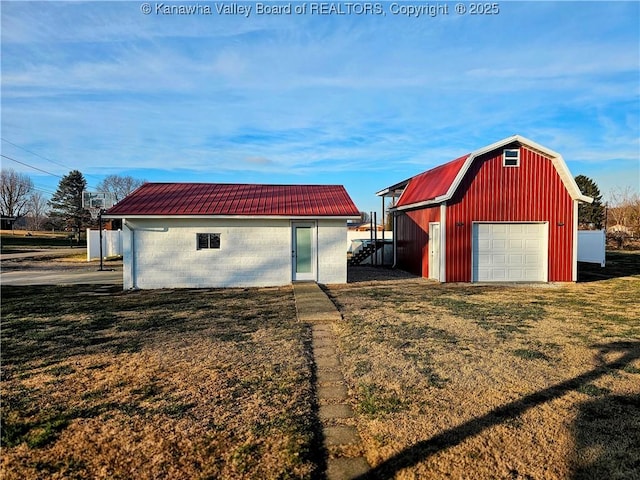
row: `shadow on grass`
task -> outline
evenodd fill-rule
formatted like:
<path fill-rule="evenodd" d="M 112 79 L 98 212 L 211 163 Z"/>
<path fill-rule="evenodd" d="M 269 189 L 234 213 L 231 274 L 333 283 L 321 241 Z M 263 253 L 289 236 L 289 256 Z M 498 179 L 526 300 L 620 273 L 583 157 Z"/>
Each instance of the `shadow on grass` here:
<path fill-rule="evenodd" d="M 599 281 L 635 275 L 640 275 L 640 252 L 634 251 L 606 251 L 606 266 L 602 267 L 598 264 L 594 264 L 578 262 L 578 282 L 590 282 Z"/>
<path fill-rule="evenodd" d="M 311 386 L 310 391 L 311 414 L 309 419 L 310 429 L 312 433 L 311 440 L 309 444 L 308 459 L 316 466 L 311 475 L 312 480 L 322 480 L 326 478 L 327 464 L 329 454 L 324 444 L 323 426 L 319 414 L 320 408 L 318 400 L 317 384 L 318 386 L 317 367 L 313 353 L 312 338 L 312 327 L 310 323 L 304 326 L 305 333 L 304 338 L 304 346 L 311 375 L 310 382 Z"/>
<path fill-rule="evenodd" d="M 560 397 L 571 391 L 577 390 L 586 392 L 593 381 L 616 370 L 630 370 L 632 362 L 640 357 L 640 342 L 615 342 L 596 346 L 600 352 L 601 366 L 566 381 L 526 396 L 521 399 L 495 409 L 485 415 L 443 432 L 429 439 L 421 441 L 405 449 L 358 478 L 358 480 L 392 478 L 403 469 L 411 467 L 448 448 L 453 447 L 491 427 L 517 417 L 535 407 Z M 602 450 L 588 465 L 574 468 L 576 479 L 591 478 L 612 478 L 611 473 L 616 471 L 623 474 L 614 478 L 631 478 L 624 475 L 625 471 L 620 472 L 616 469 L 630 468 L 625 473 L 632 474 L 637 469 L 639 457 L 628 457 L 629 450 L 614 447 L 608 442 L 627 428 L 626 419 L 633 415 L 637 424 L 638 412 L 638 395 L 626 397 L 605 398 L 582 405 L 581 414 L 575 426 L 578 448 L 586 449 L 593 445 L 598 445 Z M 591 415 L 603 416 L 599 409 L 605 404 L 609 406 L 603 420 L 608 428 L 593 428 Z M 616 361 L 605 363 L 603 359 L 604 354 L 618 352 L 623 355 Z M 630 433 L 629 445 L 637 445 L 638 424 Z M 605 475 L 592 475 L 596 468 Z M 624 457 L 621 464 L 616 462 L 616 456 Z M 615 422 L 605 423 L 610 418 L 615 418 Z"/>
<path fill-rule="evenodd" d="M 574 428 L 574 436 L 576 447 L 576 460 L 573 466 L 573 478 L 577 480 L 624 479 L 640 478 L 640 451 L 638 447 L 640 439 L 640 395 L 610 395 L 595 393 L 599 398 L 582 404 Z"/>
<path fill-rule="evenodd" d="M 151 336 L 158 333 L 171 334 L 192 333 L 207 329 L 212 336 L 222 341 L 240 341 L 266 323 L 279 320 L 280 312 L 274 309 L 263 309 L 259 294 L 235 290 L 202 290 L 196 293 L 188 290 L 165 290 L 124 292 L 116 285 L 107 296 L 94 296 L 95 292 L 106 293 L 104 286 L 86 285 L 64 286 L 2 286 L 2 330 L 3 364 L 29 366 L 36 368 L 57 363 L 75 355 L 90 353 L 133 353 L 141 350 Z M 219 301 L 225 305 L 223 309 L 215 308 Z"/>

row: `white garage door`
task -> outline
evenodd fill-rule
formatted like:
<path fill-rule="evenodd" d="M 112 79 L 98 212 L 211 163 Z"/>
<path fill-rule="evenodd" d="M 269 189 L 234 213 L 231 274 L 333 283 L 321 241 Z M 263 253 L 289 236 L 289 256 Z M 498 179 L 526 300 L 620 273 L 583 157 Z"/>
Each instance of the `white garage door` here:
<path fill-rule="evenodd" d="M 547 246 L 546 235 L 547 229 L 545 224 L 533 223 L 478 223 L 473 225 L 473 281 L 488 282 L 494 282 L 547 281 L 547 257 L 546 252 Z"/>

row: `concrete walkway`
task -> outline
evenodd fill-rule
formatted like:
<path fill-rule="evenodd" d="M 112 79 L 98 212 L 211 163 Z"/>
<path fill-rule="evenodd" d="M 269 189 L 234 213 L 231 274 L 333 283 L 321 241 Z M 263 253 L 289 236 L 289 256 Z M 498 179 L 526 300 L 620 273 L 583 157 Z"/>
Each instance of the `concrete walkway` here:
<path fill-rule="evenodd" d="M 347 480 L 368 473 L 370 466 L 362 455 L 362 446 L 355 427 L 354 413 L 348 402 L 348 389 L 342 373 L 336 336 L 333 331 L 333 322 L 340 321 L 342 317 L 335 306 L 318 285 L 314 283 L 294 283 L 294 291 L 298 320 L 311 325 L 313 354 L 316 370 L 316 391 L 318 396 L 319 418 L 322 423 L 325 449 L 328 455 L 327 466 L 327 480 Z"/>

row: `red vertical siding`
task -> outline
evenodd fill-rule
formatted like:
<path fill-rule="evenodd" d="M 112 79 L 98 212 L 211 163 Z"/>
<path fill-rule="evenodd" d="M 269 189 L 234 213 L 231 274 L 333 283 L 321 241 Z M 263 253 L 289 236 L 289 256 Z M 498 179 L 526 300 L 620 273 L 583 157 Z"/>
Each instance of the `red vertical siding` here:
<path fill-rule="evenodd" d="M 440 222 L 440 206 L 435 207 L 419 209 L 400 214 L 396 220 L 396 234 L 397 256 L 398 266 L 403 269 L 417 275 L 427 277 L 429 271 L 428 266 L 429 254 L 428 256 L 429 226 L 430 222 Z"/>
<path fill-rule="evenodd" d="M 502 150 L 475 159 L 453 198 L 447 202 L 446 227 L 446 282 L 471 282 L 471 255 L 472 221 L 509 221 L 513 222 L 536 221 L 549 223 L 548 281 L 571 281 L 573 256 L 573 202 L 549 158 L 521 146 L 520 167 L 502 167 Z"/>
<path fill-rule="evenodd" d="M 475 159 L 453 198 L 446 202 L 446 282 L 471 282 L 472 225 L 474 221 L 503 222 L 548 222 L 548 281 L 572 281 L 573 265 L 573 202 L 550 159 L 525 147 L 520 147 L 521 158 L 519 167 L 502 167 L 502 149 Z M 398 266 L 421 276 L 428 276 L 428 222 L 440 222 L 440 206 L 436 206 L 401 213 L 397 219 L 397 240 Z"/>

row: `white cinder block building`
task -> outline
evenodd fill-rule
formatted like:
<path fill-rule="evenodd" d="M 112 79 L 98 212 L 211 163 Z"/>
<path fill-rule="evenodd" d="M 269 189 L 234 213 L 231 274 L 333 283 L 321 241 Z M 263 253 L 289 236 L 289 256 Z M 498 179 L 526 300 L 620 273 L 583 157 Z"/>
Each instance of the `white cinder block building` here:
<path fill-rule="evenodd" d="M 315 281 L 319 283 L 346 283 L 347 275 L 346 249 L 347 219 L 359 218 L 359 212 L 343 186 L 323 185 L 268 185 L 177 183 L 146 183 L 106 212 L 102 218 L 123 219 L 123 281 L 125 289 L 232 287 L 256 287 L 284 285 L 296 281 Z"/>

